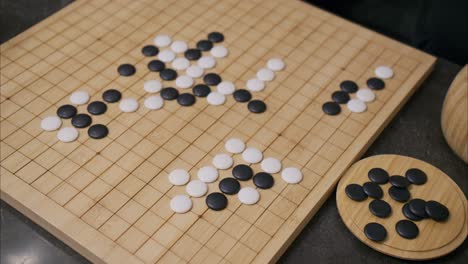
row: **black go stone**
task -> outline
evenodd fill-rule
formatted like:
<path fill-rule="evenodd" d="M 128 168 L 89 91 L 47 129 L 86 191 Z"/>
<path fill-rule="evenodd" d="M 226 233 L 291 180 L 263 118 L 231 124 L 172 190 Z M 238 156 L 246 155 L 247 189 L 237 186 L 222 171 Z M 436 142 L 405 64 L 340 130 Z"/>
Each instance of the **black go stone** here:
<path fill-rule="evenodd" d="M 262 113 L 266 111 L 266 105 L 263 101 L 259 100 L 253 100 L 249 102 L 247 106 L 248 110 L 253 113 Z"/>
<path fill-rule="evenodd" d="M 428 216 L 432 219 L 438 222 L 442 222 L 447 220 L 449 216 L 449 211 L 447 207 L 440 203 L 436 201 L 427 201 L 426 203 L 425 210 Z"/>
<path fill-rule="evenodd" d="M 236 179 L 232 178 L 228 177 L 230 178 L 225 178 L 220 181 L 219 183 L 219 187 L 220 191 L 226 194 L 231 195 L 236 194 L 239 192 L 240 188 L 240 184 Z"/>
<path fill-rule="evenodd" d="M 336 115 L 340 113 L 341 112 L 341 108 L 339 104 L 335 102 L 327 102 L 323 104 L 322 107 L 323 112 L 328 115 Z"/>
<path fill-rule="evenodd" d="M 214 43 L 218 43 L 224 41 L 224 38 L 223 34 L 222 34 L 218 32 L 212 32 L 208 34 L 208 40 Z"/>
<path fill-rule="evenodd" d="M 334 91 L 336 92 L 332 93 L 332 97 L 331 95 L 333 101 L 339 104 L 346 104 L 350 99 L 350 97 L 348 93 L 341 91 Z"/>
<path fill-rule="evenodd" d="M 410 183 L 405 177 L 397 175 L 393 176 L 392 175 L 389 179 L 390 184 L 393 186 L 400 188 L 404 188 L 408 187 Z"/>
<path fill-rule="evenodd" d="M 345 191 L 346 195 L 351 199 L 355 201 L 364 201 L 368 197 L 366 193 L 364 192 L 363 187 L 357 184 L 350 184 L 346 186 Z"/>
<path fill-rule="evenodd" d="M 240 90 L 236 90 L 233 94 L 234 99 L 238 102 L 246 102 L 250 101 L 252 97 L 251 93 L 247 90 L 243 89 L 238 89 Z"/>
<path fill-rule="evenodd" d="M 148 63 L 148 69 L 153 72 L 159 72 L 165 69 L 165 63 L 159 60 L 153 60 Z"/>
<path fill-rule="evenodd" d="M 370 89 L 375 90 L 380 90 L 384 88 L 385 86 L 385 85 L 384 81 L 378 78 L 372 77 L 374 78 L 369 78 L 367 81 L 367 85 Z"/>
<path fill-rule="evenodd" d="M 76 107 L 66 104 L 68 105 L 63 105 L 58 108 L 57 110 L 57 114 L 60 118 L 67 119 L 71 118 L 77 114 L 77 111 Z"/>
<path fill-rule="evenodd" d="M 342 82 L 341 81 L 340 88 L 343 92 L 349 93 L 353 93 L 357 92 L 358 88 L 358 86 L 354 81 L 346 80 Z"/>
<path fill-rule="evenodd" d="M 111 89 L 107 90 L 103 93 L 102 97 L 105 102 L 112 103 L 118 102 L 121 98 L 122 96 L 120 92 L 120 91 L 114 89 Z"/>
<path fill-rule="evenodd" d="M 122 76 L 131 76 L 135 74 L 136 70 L 136 69 L 133 65 L 129 64 L 123 64 L 118 67 L 118 73 Z"/>
<path fill-rule="evenodd" d="M 380 218 L 386 218 L 390 216 L 392 212 L 391 206 L 386 202 L 382 200 L 374 200 L 370 203 L 369 204 L 369 209 L 371 213 Z"/>
<path fill-rule="evenodd" d="M 196 49 L 189 49 L 185 51 L 184 56 L 189 60 L 198 60 L 201 56 L 202 55 L 200 50 Z"/>
<path fill-rule="evenodd" d="M 271 174 L 264 172 L 260 172 L 256 174 L 255 174 L 253 178 L 253 183 L 259 188 L 263 189 L 267 189 L 271 188 L 274 184 L 274 180 Z"/>
<path fill-rule="evenodd" d="M 402 212 L 404 216 L 410 220 L 415 221 L 419 221 L 423 219 L 423 218 L 420 217 L 411 212 L 411 210 L 409 208 L 409 203 L 406 203 L 402 208 Z"/>
<path fill-rule="evenodd" d="M 410 199 L 410 195 L 409 191 L 405 188 L 400 188 L 393 186 L 389 188 L 388 192 L 391 198 L 399 202 L 406 202 Z"/>
<path fill-rule="evenodd" d="M 249 180 L 251 179 L 253 175 L 253 171 L 250 166 L 242 164 L 238 164 L 240 165 L 236 165 L 232 170 L 232 175 L 237 179 L 243 181 Z"/>
<path fill-rule="evenodd" d="M 378 168 L 372 168 L 368 173 L 368 177 L 371 181 L 376 183 L 379 184 L 385 184 L 387 183 L 389 179 L 389 175 L 384 169 Z"/>
<path fill-rule="evenodd" d="M 168 88 L 163 88 L 160 92 L 161 97 L 165 100 L 176 100 L 179 95 L 179 93 L 177 89 L 170 87 L 166 87 Z"/>
<path fill-rule="evenodd" d="M 373 241 L 378 242 L 385 240 L 387 236 L 387 232 L 385 228 L 385 227 L 380 224 L 376 223 L 368 223 L 364 228 L 364 232 L 367 238 Z"/>
<path fill-rule="evenodd" d="M 148 57 L 152 56 L 156 56 L 159 52 L 159 50 L 156 46 L 152 45 L 147 45 L 142 48 L 142 53 L 143 55 Z"/>
<path fill-rule="evenodd" d="M 79 128 L 83 128 L 87 127 L 92 123 L 92 119 L 89 115 L 85 114 L 80 114 L 76 115 L 72 118 L 71 123 L 74 127 Z"/>
<path fill-rule="evenodd" d="M 197 49 L 201 50 L 202 51 L 208 51 L 212 49 L 213 47 L 213 43 L 211 41 L 207 40 L 202 40 L 198 41 L 196 45 Z"/>
<path fill-rule="evenodd" d="M 218 211 L 225 209 L 227 206 L 228 201 L 225 195 L 221 193 L 217 192 L 216 192 L 209 194 L 206 198 L 206 203 L 209 208 L 213 210 Z"/>
<path fill-rule="evenodd" d="M 404 238 L 409 239 L 413 239 L 417 237 L 419 233 L 419 230 L 417 226 L 414 222 L 407 220 L 401 220 L 397 222 L 396 226 L 396 230 L 399 235 Z"/>
<path fill-rule="evenodd" d="M 100 101 L 93 101 L 95 102 L 91 102 L 87 107 L 87 111 L 91 114 L 96 115 L 100 115 L 106 112 L 107 108 L 107 106 L 104 102 Z"/>
<path fill-rule="evenodd" d="M 421 185 L 426 183 L 427 181 L 427 176 L 422 170 L 415 168 L 411 168 L 413 169 L 409 169 L 405 174 L 406 177 L 409 182 L 416 185 Z"/>
<path fill-rule="evenodd" d="M 180 94 L 177 98 L 177 102 L 182 106 L 190 106 L 194 104 L 195 102 L 195 96 L 189 93 L 182 93 L 184 94 Z"/>
<path fill-rule="evenodd" d="M 175 70 L 171 69 L 164 69 L 160 71 L 160 75 L 161 79 L 168 81 L 173 80 L 177 78 L 177 72 Z"/>
<path fill-rule="evenodd" d="M 369 197 L 377 199 L 381 199 L 383 196 L 383 192 L 381 188 L 377 183 L 373 182 L 367 182 L 363 184 L 363 190 Z"/>
<path fill-rule="evenodd" d="M 408 202 L 408 207 L 413 214 L 418 216 L 419 217 L 423 218 L 427 218 L 428 216 L 425 210 L 426 203 L 427 202 L 421 199 L 413 199 Z"/>
<path fill-rule="evenodd" d="M 214 73 L 207 73 L 203 78 L 204 81 L 206 85 L 213 86 L 218 85 L 222 80 L 220 76 L 218 74 Z"/>
<path fill-rule="evenodd" d="M 204 97 L 208 96 L 208 95 L 211 91 L 210 87 L 206 85 L 202 84 L 196 84 L 192 89 L 193 94 L 198 97 Z"/>
<path fill-rule="evenodd" d="M 107 136 L 109 132 L 107 127 L 105 125 L 99 124 L 94 124 L 96 125 L 92 125 L 88 130 L 88 134 L 91 138 L 95 139 L 99 139 L 103 138 Z"/>

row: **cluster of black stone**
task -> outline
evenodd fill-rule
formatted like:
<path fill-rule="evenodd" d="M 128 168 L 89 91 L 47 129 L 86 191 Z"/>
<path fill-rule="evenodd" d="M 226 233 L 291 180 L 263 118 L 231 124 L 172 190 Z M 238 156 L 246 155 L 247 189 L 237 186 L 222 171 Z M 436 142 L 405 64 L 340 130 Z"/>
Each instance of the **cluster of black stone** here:
<path fill-rule="evenodd" d="M 395 228 L 398 234 L 402 237 L 408 239 L 412 239 L 418 236 L 419 230 L 417 226 L 413 221 L 419 221 L 426 218 L 430 218 L 436 221 L 443 221 L 447 220 L 449 213 L 448 208 L 436 201 L 425 201 L 421 199 L 413 199 L 408 202 L 411 196 L 408 188 L 411 184 L 416 185 L 424 185 L 427 181 L 427 175 L 421 170 L 414 168 L 407 170 L 405 177 L 397 175 L 389 177 L 388 172 L 380 168 L 373 168 L 367 173 L 370 181 L 363 184 L 362 186 L 357 184 L 349 184 L 345 189 L 347 196 L 351 199 L 357 201 L 363 201 L 370 197 L 375 199 L 369 203 L 369 209 L 372 214 L 380 218 L 386 218 L 391 215 L 392 209 L 390 205 L 382 199 L 383 195 L 382 188 L 378 185 L 383 185 L 389 182 L 392 186 L 388 191 L 390 197 L 396 201 L 406 204 L 402 207 L 402 214 L 410 220 L 402 220 L 398 221 Z M 365 226 L 364 231 L 365 235 L 371 240 L 376 241 L 381 241 L 385 240 L 387 233 L 386 229 L 380 223 L 370 223 Z"/>
<path fill-rule="evenodd" d="M 271 188 L 274 184 L 274 179 L 271 174 L 264 172 L 260 172 L 255 174 L 250 166 L 242 164 L 235 166 L 232 170 L 233 177 L 223 178 L 219 183 L 219 190 L 222 192 L 214 192 L 209 194 L 206 198 L 206 203 L 209 208 L 217 211 L 222 210 L 227 207 L 228 200 L 225 194 L 229 195 L 233 195 L 239 192 L 241 187 L 239 181 L 247 181 L 252 179 L 255 186 L 261 189 L 267 189 Z"/>

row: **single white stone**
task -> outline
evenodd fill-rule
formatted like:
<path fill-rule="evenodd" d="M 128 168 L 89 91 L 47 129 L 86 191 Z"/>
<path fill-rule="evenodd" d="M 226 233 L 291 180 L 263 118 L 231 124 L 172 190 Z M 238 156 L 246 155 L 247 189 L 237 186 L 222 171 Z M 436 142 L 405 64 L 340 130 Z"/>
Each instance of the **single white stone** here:
<path fill-rule="evenodd" d="M 199 197 L 203 196 L 207 193 L 208 189 L 208 187 L 206 183 L 200 180 L 192 180 L 194 181 L 190 181 L 186 187 L 186 191 L 190 196 L 195 197 Z"/>
<path fill-rule="evenodd" d="M 70 102 L 77 105 L 81 105 L 86 104 L 89 100 L 90 96 L 89 96 L 88 92 L 81 90 L 80 91 L 76 91 L 71 94 L 69 100 L 70 98 Z"/>
<path fill-rule="evenodd" d="M 228 152 L 236 154 L 243 152 L 245 148 L 245 144 L 241 139 L 237 138 L 232 138 L 228 140 L 227 140 L 225 144 L 225 148 Z"/>
<path fill-rule="evenodd" d="M 158 92 L 162 89 L 162 85 L 160 81 L 158 80 L 149 80 L 144 83 L 144 90 L 149 93 L 156 93 Z"/>
<path fill-rule="evenodd" d="M 169 173 L 169 182 L 174 185 L 181 186 L 179 185 L 184 185 L 190 180 L 190 176 L 188 172 L 186 170 L 182 169 L 175 169 Z"/>
<path fill-rule="evenodd" d="M 254 92 L 258 92 L 263 90 L 265 87 L 265 83 L 262 81 L 256 78 L 248 80 L 246 85 L 248 89 Z"/>
<path fill-rule="evenodd" d="M 220 105 L 224 104 L 224 103 L 226 99 L 225 95 L 221 94 L 223 93 L 216 92 L 212 92 L 208 94 L 207 98 L 207 102 L 211 105 Z"/>
<path fill-rule="evenodd" d="M 227 81 L 221 81 L 217 86 L 217 91 L 222 94 L 226 95 L 230 95 L 230 94 L 234 93 L 235 89 L 236 89 L 235 85 L 231 82 Z"/>
<path fill-rule="evenodd" d="M 186 58 L 176 58 L 172 63 L 172 67 L 176 70 L 183 70 L 187 69 L 190 65 L 189 59 L 188 61 Z"/>
<path fill-rule="evenodd" d="M 216 181 L 219 175 L 217 169 L 211 166 L 205 166 L 201 168 L 198 171 L 197 175 L 200 180 L 204 182 L 209 183 Z"/>
<path fill-rule="evenodd" d="M 361 89 L 359 89 L 356 94 L 356 97 L 362 101 L 365 102 L 371 102 L 375 100 L 376 96 L 374 92 L 371 89 L 365 88 Z"/>
<path fill-rule="evenodd" d="M 278 159 L 270 157 L 263 159 L 262 163 L 261 161 L 261 166 L 262 170 L 268 173 L 276 173 L 280 171 L 282 166 L 280 161 Z"/>
<path fill-rule="evenodd" d="M 209 56 L 202 56 L 197 62 L 198 66 L 199 66 L 204 69 L 209 69 L 215 67 L 216 63 L 216 61 L 213 57 Z"/>
<path fill-rule="evenodd" d="M 171 50 L 167 50 L 169 49 L 161 51 L 158 55 L 159 60 L 161 60 L 163 62 L 169 62 L 173 61 L 176 57 L 175 53 Z"/>
<path fill-rule="evenodd" d="M 241 189 L 238 194 L 238 198 L 240 202 L 247 205 L 251 205 L 256 203 L 259 201 L 260 197 L 260 196 L 259 192 L 255 189 L 251 187 L 245 187 Z"/>
<path fill-rule="evenodd" d="M 175 85 L 180 88 L 184 89 L 188 88 L 192 86 L 194 82 L 192 78 L 191 77 L 186 75 L 182 75 L 182 76 L 177 77 L 175 81 Z"/>
<path fill-rule="evenodd" d="M 220 46 L 216 46 L 212 48 L 210 52 L 213 57 L 218 58 L 222 58 L 227 56 L 228 54 L 228 49 L 225 47 L 221 45 Z"/>
<path fill-rule="evenodd" d="M 273 80 L 275 76 L 274 72 L 270 69 L 267 68 L 263 68 L 259 70 L 256 75 L 259 80 L 264 81 L 271 81 Z"/>
<path fill-rule="evenodd" d="M 227 154 L 219 154 L 215 155 L 212 161 L 213 164 L 216 168 L 221 169 L 226 169 L 230 168 L 233 164 L 233 160 L 231 156 Z"/>
<path fill-rule="evenodd" d="M 120 101 L 119 107 L 123 113 L 124 112 L 128 113 L 130 112 L 134 112 L 138 109 L 139 105 L 137 100 L 133 98 L 125 98 Z"/>
<path fill-rule="evenodd" d="M 171 49 L 176 53 L 181 53 L 185 52 L 188 48 L 188 44 L 186 42 L 178 40 L 179 41 L 174 41 L 171 45 Z"/>
<path fill-rule="evenodd" d="M 298 169 L 293 167 L 289 167 L 282 170 L 281 176 L 284 181 L 290 184 L 296 184 L 302 181 L 303 177 L 302 172 Z"/>
<path fill-rule="evenodd" d="M 284 69 L 285 65 L 284 61 L 282 59 L 278 58 L 273 58 L 269 60 L 268 59 L 267 66 L 268 68 L 273 71 L 280 71 Z"/>
<path fill-rule="evenodd" d="M 204 72 L 203 68 L 200 67 L 196 65 L 190 65 L 186 70 L 186 74 L 191 77 L 194 78 L 198 78 L 202 76 Z"/>
<path fill-rule="evenodd" d="M 245 149 L 242 154 L 242 158 L 245 159 L 243 160 L 249 163 L 256 163 L 260 162 L 263 158 L 263 154 L 262 153 L 259 149 L 250 147 L 250 148 Z"/>
<path fill-rule="evenodd" d="M 170 202 L 170 206 L 171 210 L 177 213 L 185 213 L 189 211 L 192 207 L 192 202 L 190 198 L 186 195 L 176 195 L 176 196 L 172 198 Z"/>
<path fill-rule="evenodd" d="M 393 68 L 391 68 L 387 66 L 378 66 L 375 70 L 375 75 L 379 78 L 384 79 L 388 79 L 393 77 L 394 73 L 392 69 Z"/>
<path fill-rule="evenodd" d="M 62 123 L 62 121 L 59 117 L 55 116 L 47 116 L 49 117 L 45 117 L 41 122 L 41 128 L 46 131 L 53 131 L 59 129 Z"/>
<path fill-rule="evenodd" d="M 65 142 L 70 142 L 74 141 L 78 138 L 79 134 L 78 130 L 76 128 L 72 127 L 64 127 L 57 132 L 57 137 L 60 141 Z"/>
<path fill-rule="evenodd" d="M 154 95 L 149 97 L 144 101 L 144 103 L 145 107 L 151 110 L 154 110 L 162 108 L 164 104 L 164 100 L 162 99 L 160 95 Z"/>
<path fill-rule="evenodd" d="M 350 99 L 352 100 L 348 101 L 347 106 L 350 111 L 355 113 L 359 113 L 364 112 L 367 108 L 366 103 L 362 101 L 359 99 Z"/>
<path fill-rule="evenodd" d="M 154 44 L 158 47 L 165 47 L 172 43 L 171 37 L 167 35 L 162 34 L 157 36 L 154 39 Z"/>

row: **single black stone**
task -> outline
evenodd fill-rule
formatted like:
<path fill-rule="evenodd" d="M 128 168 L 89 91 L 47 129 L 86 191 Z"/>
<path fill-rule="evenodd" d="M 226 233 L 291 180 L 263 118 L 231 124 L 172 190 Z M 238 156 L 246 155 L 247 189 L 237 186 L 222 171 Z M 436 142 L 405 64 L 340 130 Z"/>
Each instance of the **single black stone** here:
<path fill-rule="evenodd" d="M 91 102 L 87 107 L 87 111 L 91 114 L 96 115 L 100 115 L 106 112 L 107 108 L 107 106 L 104 102 L 100 101 L 93 101 L 95 102 Z"/>
<path fill-rule="evenodd" d="M 357 201 L 364 201 L 368 197 L 366 193 L 364 192 L 363 187 L 357 184 L 350 184 L 346 186 L 345 191 L 345 192 L 350 199 Z"/>
<path fill-rule="evenodd" d="M 219 183 L 219 187 L 220 191 L 226 194 L 232 195 L 238 193 L 240 189 L 240 184 L 236 179 L 232 178 L 228 177 L 230 178 L 225 178 L 220 181 Z"/>
<path fill-rule="evenodd" d="M 340 87 L 343 92 L 349 93 L 353 93 L 357 92 L 358 88 L 358 86 L 354 81 L 346 80 L 342 82 L 341 81 Z"/>
<path fill-rule="evenodd" d="M 88 131 L 88 135 L 92 138 L 96 139 L 100 139 L 106 137 L 108 134 L 108 128 L 104 125 L 100 124 L 96 124 L 89 127 Z"/>
<path fill-rule="evenodd" d="M 87 127 L 92 123 L 92 119 L 89 115 L 85 114 L 77 114 L 72 118 L 71 123 L 74 127 L 79 128 L 83 128 Z"/>
<path fill-rule="evenodd" d="M 208 40 L 214 43 L 222 42 L 224 39 L 224 38 L 223 34 L 222 34 L 218 32 L 212 32 L 208 34 Z"/>
<path fill-rule="evenodd" d="M 387 235 L 387 231 L 386 231 L 385 227 L 380 224 L 376 223 L 369 223 L 365 226 L 364 231 L 364 232 L 367 238 L 373 241 L 379 242 L 385 240 Z"/>
<path fill-rule="evenodd" d="M 233 94 L 234 99 L 238 102 L 246 102 L 250 100 L 251 100 L 252 96 L 250 92 L 248 90 L 242 89 L 238 89 L 240 90 L 236 90 Z"/>
<path fill-rule="evenodd" d="M 401 220 L 397 222 L 396 226 L 396 230 L 399 235 L 404 238 L 409 239 L 413 239 L 417 237 L 419 233 L 419 230 L 417 226 L 414 222 L 407 220 Z"/>
<path fill-rule="evenodd" d="M 381 188 L 377 183 L 373 182 L 367 182 L 363 184 L 363 190 L 369 197 L 377 199 L 381 199 L 383 196 L 383 192 Z"/>
<path fill-rule="evenodd" d="M 271 175 L 271 174 L 264 172 L 259 172 L 253 176 L 253 183 L 259 188 L 263 189 L 267 189 L 271 188 L 274 184 L 274 179 Z"/>
<path fill-rule="evenodd" d="M 165 69 L 165 63 L 159 60 L 153 60 L 148 63 L 148 69 L 153 72 L 159 72 Z"/>
<path fill-rule="evenodd" d="M 369 208 L 370 212 L 376 216 L 381 218 L 385 218 L 389 217 L 392 211 L 391 206 L 386 202 L 382 200 L 374 200 L 370 203 L 369 204 Z"/>
<path fill-rule="evenodd" d="M 189 60 L 198 60 L 201 56 L 202 55 L 200 50 L 196 49 L 189 49 L 185 51 L 184 56 Z"/>
<path fill-rule="evenodd" d="M 348 93 L 341 91 L 334 91 L 336 92 L 332 93 L 332 100 L 337 103 L 340 104 L 346 104 L 350 99 L 350 97 Z"/>
<path fill-rule="evenodd" d="M 177 98 L 177 102 L 182 106 L 190 106 L 194 104 L 195 103 L 195 99 L 194 95 L 193 95 L 189 93 L 181 93 Z"/>
<path fill-rule="evenodd" d="M 160 75 L 161 79 L 168 81 L 173 80 L 177 78 L 177 72 L 175 70 L 171 69 L 164 69 L 160 71 Z"/>
<path fill-rule="evenodd" d="M 135 74 L 136 70 L 136 69 L 133 65 L 129 64 L 123 64 L 118 67 L 118 73 L 122 76 L 130 76 Z"/>
<path fill-rule="evenodd" d="M 240 165 L 236 165 L 232 170 L 232 174 L 235 178 L 239 180 L 244 181 L 251 179 L 253 175 L 253 171 L 250 166 L 242 164 L 238 164 Z"/>
<path fill-rule="evenodd" d="M 113 103 L 118 102 L 121 98 L 122 96 L 120 91 L 113 89 L 109 89 L 104 92 L 102 96 L 103 100 L 109 103 Z"/>
<path fill-rule="evenodd" d="M 218 74 L 214 73 L 207 73 L 203 78 L 204 81 L 206 85 L 214 86 L 219 84 L 222 80 L 221 78 Z"/>
<path fill-rule="evenodd" d="M 408 206 L 411 212 L 419 217 L 423 218 L 427 218 L 428 216 L 425 210 L 426 203 L 427 202 L 421 199 L 413 199 L 408 202 Z"/>
<path fill-rule="evenodd" d="M 372 77 L 374 78 L 369 78 L 367 81 L 367 85 L 370 89 L 375 90 L 380 90 L 384 88 L 385 86 L 385 85 L 384 81 L 378 78 Z"/>
<path fill-rule="evenodd" d="M 159 53 L 159 49 L 156 46 L 152 45 L 147 45 L 142 48 L 142 54 L 145 56 L 155 56 Z"/>
<path fill-rule="evenodd" d="M 217 192 L 213 192 L 206 197 L 206 203 L 209 208 L 213 210 L 218 211 L 225 209 L 227 206 L 228 201 L 225 195 L 221 193 Z"/>
<path fill-rule="evenodd" d="M 198 41 L 196 45 L 197 49 L 201 50 L 202 51 L 208 51 L 212 49 L 213 47 L 213 43 L 211 41 L 207 40 L 202 40 Z"/>
<path fill-rule="evenodd" d="M 77 114 L 77 111 L 76 107 L 66 104 L 68 105 L 63 105 L 58 108 L 57 110 L 57 114 L 60 118 L 67 119 L 71 118 Z"/>
<path fill-rule="evenodd" d="M 341 108 L 338 103 L 334 102 L 327 102 L 323 104 L 322 107 L 323 112 L 328 115 L 336 115 L 340 113 L 341 112 Z"/>
<path fill-rule="evenodd" d="M 210 87 L 206 85 L 202 84 L 196 84 L 192 89 L 193 94 L 198 97 L 204 97 L 208 96 L 208 95 L 211 91 Z"/>
<path fill-rule="evenodd" d="M 388 192 L 391 198 L 399 202 L 405 202 L 409 200 L 410 199 L 410 195 L 409 191 L 405 188 L 400 188 L 393 186 L 389 188 Z"/>
<path fill-rule="evenodd" d="M 163 88 L 160 92 L 161 97 L 165 100 L 175 100 L 179 96 L 179 92 L 175 88 L 169 87 L 165 88 Z"/>
<path fill-rule="evenodd" d="M 253 113 L 262 113 L 266 111 L 266 105 L 263 101 L 259 100 L 253 100 L 249 102 L 247 106 L 249 111 Z"/>
<path fill-rule="evenodd" d="M 387 183 L 389 179 L 389 175 L 384 169 L 378 168 L 372 168 L 368 173 L 368 177 L 371 181 L 376 183 L 379 184 L 385 184 Z"/>
<path fill-rule="evenodd" d="M 436 201 L 427 201 L 425 206 L 425 210 L 428 216 L 432 219 L 439 222 L 445 221 L 448 219 L 449 215 L 449 211 L 447 207 L 440 203 Z"/>
<path fill-rule="evenodd" d="M 396 175 L 389 177 L 389 181 L 391 185 L 400 188 L 404 188 L 408 187 L 410 183 L 405 177 L 397 175 Z"/>
<path fill-rule="evenodd" d="M 407 203 L 403 206 L 402 211 L 403 215 L 407 218 L 414 221 L 419 221 L 423 219 L 423 218 L 418 216 L 411 212 L 411 210 L 409 208 L 409 203 Z"/>
<path fill-rule="evenodd" d="M 415 168 L 411 168 L 413 169 L 409 169 L 405 174 L 406 177 L 409 182 L 416 185 L 421 185 L 426 183 L 427 181 L 427 176 L 422 170 Z"/>

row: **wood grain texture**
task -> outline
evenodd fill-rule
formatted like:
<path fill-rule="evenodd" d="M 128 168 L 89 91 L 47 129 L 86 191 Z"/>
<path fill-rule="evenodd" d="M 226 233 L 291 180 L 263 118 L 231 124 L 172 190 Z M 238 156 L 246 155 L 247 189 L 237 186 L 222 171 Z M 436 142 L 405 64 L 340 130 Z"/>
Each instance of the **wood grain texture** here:
<path fill-rule="evenodd" d="M 95 263 L 169 263 L 180 262 L 203 263 L 263 263 L 276 261 L 330 194 L 342 174 L 369 146 L 431 70 L 435 58 L 299 1 L 172 1 L 97 0 L 76 2 L 1 46 L 1 197 Z M 260 115 L 251 114 L 244 104 L 237 103 L 230 97 L 223 106 L 211 106 L 201 99 L 193 107 L 181 107 L 175 102 L 167 102 L 162 110 L 150 111 L 142 107 L 134 114 L 121 113 L 116 104 L 109 104 L 105 115 L 94 117 L 94 122 L 109 126 L 109 136 L 101 140 L 89 139 L 84 130 L 76 142 L 66 144 L 58 141 L 54 132 L 45 132 L 40 129 L 40 119 L 55 112 L 57 107 L 68 102 L 69 94 L 78 89 L 87 90 L 96 101 L 106 89 L 117 88 L 127 97 L 137 98 L 141 104 L 146 95 L 143 89 L 143 82 L 157 77 L 145 69 L 149 59 L 141 56 L 140 49 L 158 34 L 167 34 L 193 45 L 212 31 L 223 31 L 230 56 L 217 62 L 214 72 L 242 87 L 272 57 L 282 57 L 288 66 L 261 92 L 254 96 L 267 102 L 268 110 Z M 264 151 L 264 155 L 281 159 L 283 166 L 295 166 L 302 170 L 305 179 L 298 185 L 287 185 L 275 174 L 276 184 L 271 190 L 260 190 L 261 202 L 252 206 L 241 205 L 235 196 L 230 196 L 227 209 L 219 212 L 208 210 L 203 197 L 193 199 L 194 207 L 188 214 L 173 214 L 168 205 L 173 196 L 186 192 L 183 187 L 170 185 L 166 175 L 175 168 L 186 168 L 195 179 L 197 169 L 210 163 L 213 156 L 224 151 L 224 142 L 231 137 L 237 137 Z M 377 92 L 377 100 L 368 105 L 368 111 L 361 114 L 350 113 L 345 107 L 339 116 L 324 116 L 320 107 L 343 80 L 352 79 L 362 87 L 378 65 L 389 65 L 394 69 L 395 77 L 386 81 L 386 89 Z M 135 63 L 138 72 L 132 77 L 120 77 L 115 69 L 122 63 Z M 210 192 L 219 190 L 216 182 L 209 185 Z M 220 179 L 230 176 L 230 171 L 221 171 Z M 235 164 L 242 163 L 240 155 L 234 155 Z M 252 182 L 243 182 L 241 186 L 253 186 Z M 173 86 L 173 82 L 163 82 L 164 86 Z M 260 171 L 259 165 L 253 165 L 254 171 Z M 79 111 L 84 112 L 86 106 L 79 106 Z"/>

